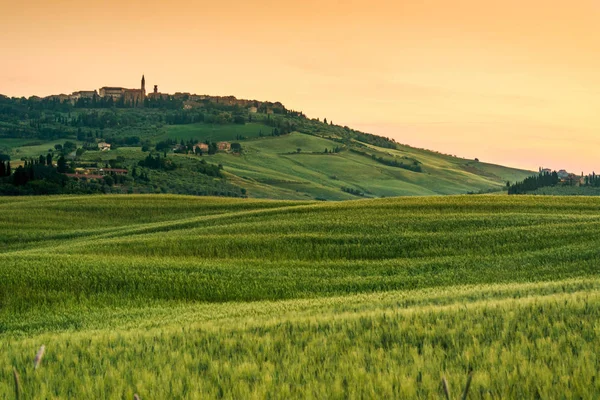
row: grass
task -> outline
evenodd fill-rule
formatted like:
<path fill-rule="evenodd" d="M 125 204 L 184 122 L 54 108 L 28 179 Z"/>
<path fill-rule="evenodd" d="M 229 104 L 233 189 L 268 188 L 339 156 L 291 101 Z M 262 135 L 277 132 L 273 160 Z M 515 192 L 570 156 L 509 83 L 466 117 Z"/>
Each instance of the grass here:
<path fill-rule="evenodd" d="M 50 141 L 38 139 L 18 139 L 2 138 L 0 141 L 0 152 L 11 155 L 12 159 L 16 161 L 22 158 L 33 158 L 37 159 L 40 155 L 46 155 L 50 149 L 55 152 L 54 146 L 57 144 L 64 144 L 66 140 L 54 140 Z M 76 140 L 69 140 L 77 144 L 80 145 L 82 144 Z"/>
<path fill-rule="evenodd" d="M 409 163 L 418 159 L 424 171 L 420 173 L 384 165 L 368 157 L 347 151 L 334 154 L 324 154 L 325 149 L 332 150 L 341 144 L 325 138 L 298 133 L 293 133 L 282 137 L 259 138 L 242 142 L 244 155 L 218 154 L 208 158 L 223 165 L 227 171 L 243 179 L 241 183 L 249 186 L 249 196 L 263 197 L 262 193 L 253 191 L 250 185 L 257 183 L 268 184 L 272 189 L 267 198 L 292 198 L 288 191 L 307 194 L 309 198 L 323 198 L 333 200 L 356 199 L 353 195 L 343 192 L 340 187 L 353 188 L 365 193 L 367 197 L 385 197 L 403 195 L 463 194 L 491 189 L 502 190 L 508 180 L 524 179 L 530 172 L 446 156 L 401 145 L 399 150 L 384 149 L 371 146 L 368 152 L 379 157 L 405 159 Z M 302 151 L 296 154 L 298 147 Z"/>
<path fill-rule="evenodd" d="M 474 371 L 469 398 L 594 398 L 600 396 L 598 323 L 600 309 L 598 256 L 600 200 L 586 197 L 492 196 L 417 197 L 325 203 L 158 196 L 4 198 L 0 206 L 0 390 L 1 398 L 14 398 L 13 366 L 19 372 L 23 398 L 132 398 L 135 392 L 145 398 L 441 398 L 443 376 L 455 393 L 464 387 L 469 370 Z M 34 370 L 34 357 L 45 344 L 44 361 Z"/>

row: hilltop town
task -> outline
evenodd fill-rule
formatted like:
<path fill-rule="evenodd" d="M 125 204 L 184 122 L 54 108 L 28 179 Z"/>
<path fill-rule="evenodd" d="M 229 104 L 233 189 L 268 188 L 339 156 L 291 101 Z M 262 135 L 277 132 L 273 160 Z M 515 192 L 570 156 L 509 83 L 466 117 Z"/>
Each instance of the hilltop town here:
<path fill-rule="evenodd" d="M 153 85 L 153 92 L 147 93 L 145 76 L 142 74 L 140 88 L 136 89 L 131 88 L 107 86 L 102 87 L 98 90 L 84 90 L 76 91 L 69 95 L 65 94 L 50 95 L 43 98 L 49 100 L 55 100 L 61 102 L 69 102 L 73 104 L 80 102 L 109 101 L 135 107 L 144 107 L 149 102 L 159 100 L 166 100 L 173 99 L 183 101 L 183 109 L 190 109 L 201 107 L 203 102 L 210 102 L 220 104 L 226 106 L 236 106 L 248 109 L 249 112 L 254 113 L 262 112 L 268 114 L 278 113 L 285 109 L 284 105 L 279 102 L 267 102 L 255 100 L 238 99 L 233 96 L 221 96 L 199 95 L 186 92 L 177 92 L 173 94 L 158 92 L 158 85 Z"/>

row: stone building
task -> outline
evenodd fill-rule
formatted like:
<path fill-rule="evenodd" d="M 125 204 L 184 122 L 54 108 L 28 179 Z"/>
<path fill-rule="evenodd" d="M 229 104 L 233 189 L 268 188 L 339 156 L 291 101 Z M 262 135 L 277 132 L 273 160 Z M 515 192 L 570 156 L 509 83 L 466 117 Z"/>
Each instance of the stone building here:
<path fill-rule="evenodd" d="M 158 92 L 158 85 L 154 85 L 154 88 L 152 93 L 147 94 L 147 98 L 152 99 L 168 99 L 169 97 L 169 95 L 165 93 L 162 93 Z"/>
<path fill-rule="evenodd" d="M 98 92 L 95 90 L 91 91 L 77 91 L 72 93 L 70 97 L 70 99 L 76 101 L 82 98 L 85 99 L 92 99 L 98 96 Z"/>
<path fill-rule="evenodd" d="M 117 99 L 119 99 L 123 96 L 125 89 L 121 87 L 101 87 L 99 91 L 99 95 L 104 98 L 107 97 L 111 97 L 116 100 Z"/>
<path fill-rule="evenodd" d="M 142 106 L 146 97 L 145 84 L 145 78 L 143 74 L 141 82 L 141 89 L 128 89 L 121 87 L 104 87 L 100 88 L 99 93 L 100 97 L 106 98 L 107 97 L 111 97 L 115 100 L 123 99 L 126 103 L 130 103 Z"/>

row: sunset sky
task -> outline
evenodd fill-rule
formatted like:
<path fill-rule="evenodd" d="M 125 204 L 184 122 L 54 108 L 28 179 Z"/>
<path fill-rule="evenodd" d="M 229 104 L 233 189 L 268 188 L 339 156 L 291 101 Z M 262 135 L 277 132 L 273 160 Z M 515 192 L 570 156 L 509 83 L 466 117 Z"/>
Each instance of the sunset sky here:
<path fill-rule="evenodd" d="M 73 0 L 0 0 L 0 93 L 11 96 L 49 95 L 109 86 L 137 87 L 144 72 L 148 88 L 157 83 L 161 92 L 181 91 L 283 102 L 289 108 L 342 125 L 395 138 L 399 142 L 481 160 L 532 169 L 543 166 L 575 172 L 600 170 L 600 0 L 547 1 L 535 0 L 496 0 L 295 1 L 206 1 Z"/>

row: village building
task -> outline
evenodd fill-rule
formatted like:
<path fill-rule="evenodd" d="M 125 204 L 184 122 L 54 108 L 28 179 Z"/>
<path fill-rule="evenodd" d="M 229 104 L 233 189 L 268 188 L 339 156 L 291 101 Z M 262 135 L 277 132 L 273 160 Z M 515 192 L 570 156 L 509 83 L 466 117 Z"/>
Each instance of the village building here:
<path fill-rule="evenodd" d="M 99 93 L 100 97 L 106 98 L 111 97 L 114 99 L 119 99 L 123 96 L 125 89 L 121 87 L 104 87 L 100 88 Z"/>
<path fill-rule="evenodd" d="M 77 91 L 72 93 L 70 97 L 71 100 L 76 101 L 83 98 L 84 99 L 92 99 L 98 96 L 98 92 L 95 90 L 91 91 Z"/>
<path fill-rule="evenodd" d="M 154 85 L 154 88 L 152 93 L 147 94 L 147 98 L 152 99 L 158 100 L 159 99 L 168 99 L 169 97 L 169 95 L 165 93 L 162 93 L 158 92 L 158 85 Z"/>
<path fill-rule="evenodd" d="M 184 93 L 180 92 L 176 92 L 173 96 L 174 99 L 181 100 L 185 100 L 189 99 L 190 95 L 191 94 L 186 92 Z"/>
<path fill-rule="evenodd" d="M 252 107 L 249 107 L 248 111 L 250 112 L 248 113 L 256 113 L 258 112 L 258 108 L 254 106 L 250 106 Z"/>
<path fill-rule="evenodd" d="M 70 96 L 65 94 L 60 94 L 56 95 L 52 95 L 45 98 L 52 100 L 57 100 L 61 102 L 62 104 L 62 102 L 70 100 Z"/>

